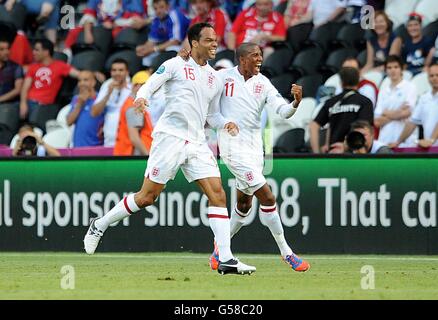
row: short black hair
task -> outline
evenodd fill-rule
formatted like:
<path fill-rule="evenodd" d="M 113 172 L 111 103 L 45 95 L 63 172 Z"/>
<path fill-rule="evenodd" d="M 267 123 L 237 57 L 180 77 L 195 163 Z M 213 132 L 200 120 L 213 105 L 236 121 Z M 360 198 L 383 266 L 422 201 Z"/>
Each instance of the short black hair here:
<path fill-rule="evenodd" d="M 167 4 L 169 4 L 169 0 L 153 0 L 153 4 L 156 4 L 162 1 L 163 1 Z"/>
<path fill-rule="evenodd" d="M 339 72 L 339 74 L 341 81 L 343 87 L 354 87 L 358 85 L 359 83 L 360 76 L 359 72 L 360 71 L 355 68 L 351 67 L 342 67 Z"/>
<path fill-rule="evenodd" d="M 54 44 L 49 40 L 45 38 L 41 38 L 43 39 L 37 39 L 35 42 L 34 46 L 39 43 L 43 49 L 44 50 L 48 50 L 51 57 L 53 56 L 54 52 Z"/>
<path fill-rule="evenodd" d="M 199 23 L 195 24 L 189 28 L 187 33 L 188 37 L 188 42 L 189 40 L 190 47 L 192 47 L 192 41 L 196 40 L 198 42 L 201 36 L 200 34 L 203 29 L 206 28 L 214 28 L 211 24 L 202 22 L 203 23 Z"/>
<path fill-rule="evenodd" d="M 121 58 L 117 58 L 113 60 L 111 64 L 111 66 L 115 64 L 123 64 L 127 67 L 125 68 L 129 70 L 128 62 L 125 59 Z"/>
<path fill-rule="evenodd" d="M 396 62 L 395 63 L 399 64 L 400 68 L 403 69 L 404 63 L 400 56 L 394 55 L 389 55 L 386 60 L 385 63 L 385 69 L 386 69 L 388 64 Z"/>
<path fill-rule="evenodd" d="M 369 129 L 372 134 L 374 132 L 374 128 L 369 121 L 363 120 L 358 120 L 354 122 L 350 125 L 350 132 L 354 131 L 357 129 Z"/>
<path fill-rule="evenodd" d="M 4 35 L 1 35 L 0 38 L 0 42 L 4 42 L 7 43 L 9 48 L 10 48 L 12 43 L 10 38 Z"/>
<path fill-rule="evenodd" d="M 258 47 L 258 45 L 254 43 L 244 42 L 236 49 L 235 58 L 237 62 L 238 65 L 240 61 L 240 58 L 246 56 L 250 50 L 251 49 L 255 47 Z"/>

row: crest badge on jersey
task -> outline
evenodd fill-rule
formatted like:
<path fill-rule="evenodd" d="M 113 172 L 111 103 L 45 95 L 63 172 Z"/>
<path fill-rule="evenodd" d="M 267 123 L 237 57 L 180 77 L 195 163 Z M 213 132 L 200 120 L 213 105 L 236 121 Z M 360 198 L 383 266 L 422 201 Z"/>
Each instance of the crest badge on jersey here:
<path fill-rule="evenodd" d="M 151 174 L 153 177 L 157 177 L 159 175 L 160 171 L 158 167 L 154 167 L 152 170 Z"/>
<path fill-rule="evenodd" d="M 253 181 L 254 177 L 252 172 L 250 171 L 245 173 L 245 178 L 246 176 L 247 181 Z"/>
<path fill-rule="evenodd" d="M 255 84 L 254 85 L 253 92 L 256 97 L 260 97 L 262 94 L 264 90 L 264 85 L 261 83 L 257 83 Z"/>
<path fill-rule="evenodd" d="M 208 87 L 210 87 L 210 89 L 213 85 L 214 81 L 214 77 L 212 73 L 211 72 L 208 76 Z"/>

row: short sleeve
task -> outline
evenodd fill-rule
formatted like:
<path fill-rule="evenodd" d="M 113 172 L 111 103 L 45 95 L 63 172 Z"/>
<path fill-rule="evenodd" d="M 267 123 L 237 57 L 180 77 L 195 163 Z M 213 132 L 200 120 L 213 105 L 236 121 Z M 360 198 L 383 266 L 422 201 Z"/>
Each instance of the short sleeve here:
<path fill-rule="evenodd" d="M 418 103 L 413 112 L 410 118 L 410 121 L 415 124 L 417 125 L 421 125 L 422 123 L 422 115 L 423 111 L 424 97 L 420 98 Z"/>
<path fill-rule="evenodd" d="M 20 79 L 22 79 L 24 76 L 23 68 L 21 66 L 17 65 L 17 66 L 14 73 L 14 78 L 15 80 Z"/>
<path fill-rule="evenodd" d="M 272 33 L 273 35 L 282 36 L 286 36 L 286 29 L 284 19 L 282 15 L 280 14 L 276 14 L 276 12 L 273 13 L 275 14 L 278 21 L 278 23 L 276 23 L 275 27 Z"/>
<path fill-rule="evenodd" d="M 242 11 L 237 17 L 234 22 L 232 26 L 232 27 L 231 31 L 236 34 L 240 32 L 242 26 L 245 19 L 245 12 L 247 11 Z"/>
<path fill-rule="evenodd" d="M 331 104 L 328 100 L 322 107 L 318 113 L 314 120 L 316 122 L 321 126 L 323 126 L 329 122 L 329 117 L 328 110 Z"/>

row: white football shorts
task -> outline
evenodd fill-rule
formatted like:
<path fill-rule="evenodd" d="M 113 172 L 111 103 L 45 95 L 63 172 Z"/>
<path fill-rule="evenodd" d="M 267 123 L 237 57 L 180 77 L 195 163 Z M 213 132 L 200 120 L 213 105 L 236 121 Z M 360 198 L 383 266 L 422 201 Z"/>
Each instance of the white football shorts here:
<path fill-rule="evenodd" d="M 156 183 L 162 184 L 166 184 L 169 180 L 173 180 L 180 167 L 185 177 L 189 183 L 196 180 L 212 177 L 220 177 L 220 173 L 216 159 L 211 150 L 206 143 L 202 144 L 197 144 L 191 143 L 181 138 L 164 133 L 157 133 L 154 137 L 145 173 L 145 177 Z"/>

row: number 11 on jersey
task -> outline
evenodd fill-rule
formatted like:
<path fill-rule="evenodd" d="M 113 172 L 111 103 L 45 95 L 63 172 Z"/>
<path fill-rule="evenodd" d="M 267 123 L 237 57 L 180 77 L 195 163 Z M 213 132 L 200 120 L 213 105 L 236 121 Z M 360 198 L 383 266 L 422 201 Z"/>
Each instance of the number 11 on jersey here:
<path fill-rule="evenodd" d="M 228 96 L 232 97 L 234 92 L 234 82 L 228 82 L 225 84 L 226 92 L 226 96 Z"/>

